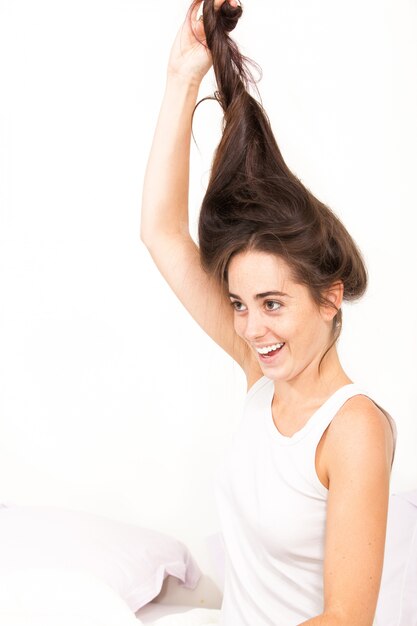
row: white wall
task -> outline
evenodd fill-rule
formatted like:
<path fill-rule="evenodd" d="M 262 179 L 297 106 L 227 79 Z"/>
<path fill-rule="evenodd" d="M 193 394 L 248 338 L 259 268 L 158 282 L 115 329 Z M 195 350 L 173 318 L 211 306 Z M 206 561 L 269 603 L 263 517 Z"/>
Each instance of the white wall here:
<path fill-rule="evenodd" d="M 240 368 L 203 333 L 170 291 L 139 240 L 141 185 L 164 85 L 166 63 L 171 43 L 188 7 L 187 1 L 97 0 L 4 0 L 0 2 L 0 358 L 0 500 L 22 503 L 49 503 L 94 511 L 166 531 L 185 541 L 209 576 L 213 571 L 204 538 L 219 529 L 211 483 L 219 461 L 239 417 L 246 387 Z M 244 52 L 261 64 L 264 75 L 259 87 L 285 159 L 307 186 L 340 215 L 366 256 L 371 286 L 363 301 L 345 308 L 345 326 L 339 346 L 344 367 L 353 379 L 364 383 L 396 419 L 399 433 L 392 491 L 417 487 L 416 445 L 417 441 L 415 244 L 417 109 L 417 4 L 411 0 L 334 2 L 246 0 L 245 15 L 234 33 Z M 199 148 L 192 147 L 190 210 L 193 233 L 220 127 L 220 112 L 215 103 L 202 103 L 195 116 L 194 129 Z M 211 73 L 202 86 L 201 97 L 214 91 Z"/>

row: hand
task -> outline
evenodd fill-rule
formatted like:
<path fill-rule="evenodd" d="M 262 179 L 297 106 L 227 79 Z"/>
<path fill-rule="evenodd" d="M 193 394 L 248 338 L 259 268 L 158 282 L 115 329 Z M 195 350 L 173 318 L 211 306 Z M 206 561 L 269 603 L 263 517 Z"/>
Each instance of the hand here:
<path fill-rule="evenodd" d="M 178 31 L 171 50 L 168 65 L 168 74 L 176 74 L 197 82 L 199 84 L 204 76 L 210 68 L 212 64 L 212 57 L 206 43 L 203 21 L 196 19 L 201 4 L 201 0 L 188 12 L 183 24 Z M 238 6 L 237 0 L 215 0 L 214 5 L 216 11 L 225 1 L 234 7 Z"/>

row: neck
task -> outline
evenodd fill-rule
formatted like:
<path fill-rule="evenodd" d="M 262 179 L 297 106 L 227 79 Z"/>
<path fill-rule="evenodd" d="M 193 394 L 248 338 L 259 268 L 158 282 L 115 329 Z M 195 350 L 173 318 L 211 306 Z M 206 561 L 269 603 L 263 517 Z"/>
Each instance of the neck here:
<path fill-rule="evenodd" d="M 308 405 L 320 404 L 335 391 L 340 387 L 347 384 L 352 383 L 352 381 L 344 371 L 339 360 L 336 347 L 333 345 L 322 361 L 319 374 L 318 368 L 319 358 L 310 364 L 301 372 L 295 377 L 290 380 L 286 381 L 279 380 L 275 381 L 275 388 L 274 403 L 289 410 Z"/>

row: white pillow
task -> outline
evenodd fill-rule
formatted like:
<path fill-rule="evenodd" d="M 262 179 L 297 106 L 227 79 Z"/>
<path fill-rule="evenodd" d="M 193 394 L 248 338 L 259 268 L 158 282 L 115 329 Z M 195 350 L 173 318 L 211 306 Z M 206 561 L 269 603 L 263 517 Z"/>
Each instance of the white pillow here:
<path fill-rule="evenodd" d="M 0 574 L 0 625 L 5 626 L 138 626 L 142 624 L 115 591 L 101 580 L 91 574 L 74 570 L 29 568 Z"/>
<path fill-rule="evenodd" d="M 0 507 L 0 575 L 20 569 L 31 568 L 53 568 L 83 571 L 94 575 L 112 587 L 134 612 L 155 598 L 161 590 L 163 582 L 167 575 L 177 577 L 185 587 L 194 589 L 202 573 L 185 545 L 168 535 L 131 524 L 114 521 L 98 515 L 52 507 L 20 506 Z"/>
<path fill-rule="evenodd" d="M 417 490 L 390 495 L 389 503 L 384 561 L 381 583 L 375 618 L 375 626 L 417 626 Z"/>

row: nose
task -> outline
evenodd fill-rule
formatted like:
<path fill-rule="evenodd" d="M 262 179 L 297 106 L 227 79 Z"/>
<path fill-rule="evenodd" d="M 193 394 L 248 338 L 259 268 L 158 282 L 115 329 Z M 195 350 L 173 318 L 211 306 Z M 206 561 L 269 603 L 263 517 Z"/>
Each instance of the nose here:
<path fill-rule="evenodd" d="M 247 340 L 251 342 L 255 341 L 263 337 L 267 331 L 267 328 L 264 321 L 262 314 L 257 310 L 253 310 L 255 311 L 248 312 L 245 319 L 246 323 L 244 330 L 244 335 Z"/>

